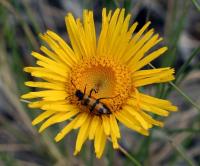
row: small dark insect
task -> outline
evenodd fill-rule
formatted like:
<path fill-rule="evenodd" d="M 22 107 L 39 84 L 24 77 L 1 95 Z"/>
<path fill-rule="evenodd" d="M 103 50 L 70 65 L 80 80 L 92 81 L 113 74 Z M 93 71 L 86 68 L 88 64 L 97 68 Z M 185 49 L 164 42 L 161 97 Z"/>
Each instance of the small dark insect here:
<path fill-rule="evenodd" d="M 105 104 L 100 101 L 100 100 L 105 99 L 110 99 L 115 97 L 109 97 L 94 99 L 96 98 L 92 97 L 92 92 L 98 93 L 97 92 L 95 89 L 91 89 L 89 95 L 86 94 L 86 85 L 83 93 L 81 90 L 80 90 L 76 88 L 76 87 L 71 80 L 72 85 L 78 90 L 76 90 L 75 95 L 78 99 L 78 101 L 81 101 L 81 104 L 88 107 L 91 113 L 93 113 L 99 115 L 106 114 L 108 115 L 112 113 L 109 107 Z"/>

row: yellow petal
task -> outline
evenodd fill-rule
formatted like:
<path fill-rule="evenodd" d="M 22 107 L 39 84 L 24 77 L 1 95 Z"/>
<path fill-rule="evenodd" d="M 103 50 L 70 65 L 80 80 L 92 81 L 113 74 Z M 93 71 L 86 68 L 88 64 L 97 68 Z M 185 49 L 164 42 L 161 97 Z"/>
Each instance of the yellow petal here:
<path fill-rule="evenodd" d="M 58 64 L 48 64 L 42 61 L 37 61 L 36 64 L 42 67 L 43 67 L 53 73 L 57 73 L 55 74 L 59 75 L 63 77 L 66 77 L 68 73 L 68 70 L 65 68 L 60 68 L 62 67 Z"/>
<path fill-rule="evenodd" d="M 25 66 L 24 71 L 27 72 L 31 73 L 32 76 L 41 78 L 46 79 L 51 79 L 55 81 L 66 82 L 67 77 L 66 76 L 64 77 L 59 75 L 55 73 L 53 73 L 49 70 L 42 67 L 26 67 Z"/>
<path fill-rule="evenodd" d="M 149 20 L 139 31 L 140 32 L 137 32 L 135 36 L 132 38 L 131 42 L 132 44 L 137 42 L 138 40 L 141 36 L 151 23 Z"/>
<path fill-rule="evenodd" d="M 83 13 L 83 17 L 84 31 L 86 35 L 84 36 L 86 37 L 84 43 L 85 41 L 85 45 L 87 41 L 87 48 L 90 48 L 87 51 L 89 55 L 93 55 L 93 57 L 96 53 L 96 35 L 94 21 L 93 16 L 93 12 L 91 11 L 84 10 Z"/>
<path fill-rule="evenodd" d="M 99 117 L 98 116 L 94 116 L 91 122 L 91 124 L 89 134 L 89 138 L 90 140 L 94 139 L 95 135 L 95 133 L 98 125 L 99 126 L 100 125 L 100 121 L 101 121 Z"/>
<path fill-rule="evenodd" d="M 100 150 L 101 142 L 102 136 L 103 138 L 105 134 L 104 131 L 103 126 L 104 125 L 100 124 L 99 123 L 98 130 L 96 130 L 95 137 L 94 141 L 95 153 L 98 153 Z"/>
<path fill-rule="evenodd" d="M 39 123 L 50 116 L 54 114 L 56 112 L 50 111 L 46 111 L 44 112 L 38 116 L 32 121 L 32 125 L 35 125 Z"/>
<path fill-rule="evenodd" d="M 113 16 L 110 23 L 109 29 L 110 31 L 108 33 L 110 32 L 110 37 L 109 46 L 107 52 L 108 55 L 113 54 L 113 51 L 118 47 L 119 43 L 115 41 L 118 41 L 116 40 L 122 37 L 120 37 L 121 33 L 124 19 L 125 9 L 122 9 L 119 14 L 119 18 L 118 16 L 116 24 L 114 19 L 114 22 L 112 22 Z M 117 25 L 113 27 L 112 24 L 112 23 L 115 24 Z M 119 11 L 118 10 L 118 9 L 117 9 L 114 14 Z M 110 30 L 112 28 L 116 28 L 114 29 L 112 30 L 114 31 Z"/>
<path fill-rule="evenodd" d="M 157 126 L 163 127 L 164 125 L 164 123 L 160 121 L 158 121 L 154 119 L 149 115 L 144 112 L 141 112 L 142 116 L 144 117 L 146 121 L 149 121 L 147 122 Z"/>
<path fill-rule="evenodd" d="M 130 47 L 131 48 L 133 45 L 129 42 L 132 37 L 132 34 L 135 30 L 138 24 L 137 22 L 133 24 L 125 35 L 121 34 L 125 37 L 123 39 L 119 39 L 120 43 L 120 45 L 116 51 L 114 51 L 114 54 L 117 54 L 119 59 L 124 63 L 126 63 L 126 62 L 129 57 L 127 53 L 127 49 L 128 51 Z"/>
<path fill-rule="evenodd" d="M 163 40 L 161 39 L 163 38 L 159 38 L 159 35 L 153 35 L 155 36 L 151 37 L 151 39 L 144 44 L 143 47 L 138 50 L 138 52 L 135 52 L 134 56 L 131 62 L 129 62 L 129 66 L 135 66 L 136 62 L 137 64 L 139 60 L 144 57 L 145 53 L 146 53 L 158 43 Z"/>
<path fill-rule="evenodd" d="M 21 96 L 21 98 L 25 99 L 29 99 L 42 97 L 46 100 L 52 101 L 61 100 L 65 99 L 67 96 L 66 92 L 65 91 L 49 90 L 43 90 L 45 91 L 30 92 L 26 94 Z"/>
<path fill-rule="evenodd" d="M 114 149 L 118 149 L 119 148 L 119 144 L 118 143 L 117 138 L 113 130 L 111 128 L 111 138 L 113 146 Z"/>
<path fill-rule="evenodd" d="M 110 135 L 110 125 L 109 118 L 106 116 L 102 116 L 103 125 L 105 134 L 108 135 Z"/>
<path fill-rule="evenodd" d="M 163 78 L 166 81 L 170 81 L 175 78 L 173 76 L 174 70 L 175 69 L 167 69 L 169 70 L 161 71 L 159 73 L 147 75 L 144 74 L 143 77 L 141 75 L 139 78 L 135 77 L 133 77 L 133 83 L 135 87 L 138 87 L 151 84 L 156 83 L 158 83 L 163 82 Z"/>
<path fill-rule="evenodd" d="M 32 102 L 28 104 L 29 108 L 40 108 L 44 105 L 48 104 L 52 104 L 55 105 L 53 104 L 61 105 L 66 104 L 66 101 L 46 101 L 40 100 L 42 101 L 38 101 Z"/>
<path fill-rule="evenodd" d="M 63 104 L 59 104 L 61 103 L 56 104 L 58 103 L 54 103 L 44 104 L 41 108 L 41 109 L 46 110 L 50 110 L 58 112 L 67 112 L 76 108 L 75 106 L 70 104 L 66 104 L 66 102 Z"/>
<path fill-rule="evenodd" d="M 177 107 L 171 104 L 172 103 L 167 100 L 161 99 L 147 95 L 143 94 L 140 93 L 140 95 L 144 102 L 155 106 L 160 108 L 165 109 L 169 111 L 177 111 Z"/>
<path fill-rule="evenodd" d="M 41 71 L 39 70 L 47 71 L 47 70 L 41 67 L 25 67 L 23 70 L 26 72 L 31 73 L 35 71 Z"/>
<path fill-rule="evenodd" d="M 122 34 L 127 33 L 129 27 L 129 23 L 131 16 L 131 14 L 127 14 L 127 15 L 123 21 L 124 21 L 122 26 L 121 31 Z M 131 33 L 132 35 L 132 32 Z"/>
<path fill-rule="evenodd" d="M 78 116 L 77 116 L 65 127 L 56 135 L 55 140 L 57 143 L 59 141 L 66 135 L 71 131 L 76 123 L 77 119 L 78 121 Z"/>
<path fill-rule="evenodd" d="M 139 113 L 135 110 L 134 109 L 134 108 L 127 105 L 123 107 L 124 108 L 122 109 L 127 111 L 136 118 L 141 125 L 144 129 L 148 129 L 148 127 L 149 129 L 148 124 Z"/>
<path fill-rule="evenodd" d="M 89 56 L 93 56 L 90 49 L 91 49 L 90 44 L 88 38 L 88 37 L 85 32 L 84 29 L 83 25 L 80 19 L 78 19 L 80 18 L 76 19 L 76 24 L 78 31 L 79 35 L 79 39 L 78 39 L 82 48 L 82 49 L 84 52 L 83 56 L 87 57 Z"/>
<path fill-rule="evenodd" d="M 152 29 L 148 31 L 138 42 L 129 48 L 127 50 L 125 57 L 128 57 L 127 62 L 129 67 L 132 67 L 132 63 L 135 62 L 136 59 L 135 56 L 138 51 L 139 50 L 140 50 L 145 43 L 145 42 L 149 40 L 149 38 L 153 35 L 154 31 L 153 29 Z"/>
<path fill-rule="evenodd" d="M 65 53 L 62 48 L 58 45 L 59 44 L 55 42 L 48 34 L 43 34 L 45 35 L 40 34 L 41 40 L 42 38 L 45 42 L 49 43 L 48 44 L 55 53 L 60 60 L 63 61 L 66 66 L 70 68 L 73 64 L 71 60 L 70 62 L 66 57 L 67 57 Z"/>
<path fill-rule="evenodd" d="M 76 63 L 78 59 L 76 58 L 78 58 L 74 53 L 73 51 L 65 41 L 59 36 L 54 32 L 49 30 L 48 29 L 47 33 L 50 37 L 56 41 L 57 41 L 60 46 L 64 51 L 66 54 L 65 53 L 67 60 L 71 61 L 71 63 Z"/>
<path fill-rule="evenodd" d="M 47 48 L 45 46 L 41 46 L 40 49 L 41 51 L 51 58 L 57 62 L 59 62 L 59 64 L 63 65 L 63 62 L 59 59 L 55 53 L 51 51 Z"/>
<path fill-rule="evenodd" d="M 110 125 L 112 129 L 115 133 L 116 137 L 118 138 L 122 137 L 120 135 L 119 125 L 118 127 L 117 121 L 114 115 L 110 115 Z"/>
<path fill-rule="evenodd" d="M 158 115 L 164 116 L 168 116 L 169 114 L 169 112 L 160 108 L 152 106 L 150 106 L 146 104 L 141 104 L 142 109 L 145 109 L 143 110 L 148 111 L 154 113 Z"/>
<path fill-rule="evenodd" d="M 31 55 L 40 60 L 46 63 L 50 63 L 54 62 L 50 59 L 36 52 L 33 51 L 32 50 Z"/>
<path fill-rule="evenodd" d="M 140 102 L 140 106 L 142 110 L 154 113 L 155 114 L 163 116 L 168 116 L 169 114 L 169 112 L 165 110 L 158 107 L 154 106 L 150 104 L 147 104 L 143 102 Z M 131 105 L 132 106 L 136 106 L 136 100 L 128 100 L 127 104 Z"/>
<path fill-rule="evenodd" d="M 158 57 L 162 54 L 167 50 L 167 47 L 163 47 L 155 51 L 148 55 L 137 63 L 135 67 L 134 65 L 133 71 L 137 71 L 139 69 L 143 67 Z"/>
<path fill-rule="evenodd" d="M 151 69 L 143 70 L 136 71 L 132 74 L 132 78 L 135 80 L 142 79 L 147 77 L 151 77 L 155 75 L 164 71 L 166 71 L 170 69 L 170 67 L 166 67 L 164 68 Z"/>
<path fill-rule="evenodd" d="M 89 127 L 91 120 L 91 116 L 88 116 L 88 117 L 80 128 L 80 130 L 79 130 L 76 142 L 75 152 L 75 156 L 81 149 L 83 144 L 86 140 L 88 136 L 89 132 Z"/>
<path fill-rule="evenodd" d="M 46 121 L 42 124 L 39 130 L 39 132 L 41 132 L 45 130 L 46 128 L 56 123 L 62 122 L 67 120 L 71 118 L 77 114 L 78 112 L 79 114 L 79 111 L 75 109 L 73 110 L 69 111 L 71 112 L 63 113 L 59 113 L 52 116 Z"/>
<path fill-rule="evenodd" d="M 129 118 L 123 115 L 121 112 L 123 112 L 123 110 L 119 112 L 115 112 L 117 113 L 115 114 L 117 119 L 122 123 L 129 128 L 138 132 L 142 134 L 147 136 L 149 135 L 148 130 L 146 130 L 141 127 L 137 125 L 133 121 L 129 120 Z"/>
<path fill-rule="evenodd" d="M 78 115 L 77 123 L 76 121 L 76 123 L 73 128 L 73 129 L 77 129 L 78 128 L 85 123 L 86 120 L 86 123 L 89 116 L 89 114 L 85 112 L 81 113 Z"/>
<path fill-rule="evenodd" d="M 103 133 L 101 137 L 100 145 L 101 145 L 98 152 L 96 154 L 97 158 L 100 158 L 102 155 L 105 148 L 106 140 L 106 135 Z"/>
<path fill-rule="evenodd" d="M 108 40 L 110 36 L 111 38 L 112 36 L 111 35 L 113 34 L 114 30 L 116 27 L 116 25 L 119 13 L 120 13 L 120 9 L 118 7 L 114 12 L 110 20 L 109 27 L 108 31 L 109 29 L 109 33 Z"/>
<path fill-rule="evenodd" d="M 32 76 L 41 78 L 45 80 L 46 79 L 52 79 L 53 80 L 62 82 L 66 82 L 66 78 L 64 77 L 62 77 L 56 74 L 52 73 L 51 74 L 49 70 L 49 72 L 37 71 L 36 72 L 32 72 L 31 74 Z"/>
<path fill-rule="evenodd" d="M 110 133 L 113 146 L 114 149 L 118 149 L 119 147 L 117 139 L 118 138 L 117 134 L 118 135 L 117 131 L 115 131 L 114 125 L 110 123 L 111 129 L 110 128 L 111 132 Z M 113 122 L 111 120 L 110 118 L 110 122 Z"/>
<path fill-rule="evenodd" d="M 24 85 L 31 87 L 43 88 L 47 89 L 58 90 L 65 90 L 65 85 L 61 83 L 53 84 L 55 83 L 43 82 L 35 82 L 29 81 L 24 83 L 26 84 Z"/>
<path fill-rule="evenodd" d="M 68 14 L 65 18 L 66 25 L 67 29 L 71 44 L 73 48 L 73 49 L 77 55 L 81 58 L 83 56 L 87 56 L 85 51 L 85 47 L 84 43 L 83 36 L 80 35 L 81 28 L 79 25 L 79 29 L 76 22 L 72 14 L 70 13 L 68 13 Z"/>
<path fill-rule="evenodd" d="M 99 55 L 103 54 L 104 50 L 106 46 L 106 39 L 108 28 L 109 19 L 108 18 L 106 15 L 106 10 L 105 7 L 102 11 L 102 25 L 101 30 L 98 41 L 97 50 L 97 55 Z"/>

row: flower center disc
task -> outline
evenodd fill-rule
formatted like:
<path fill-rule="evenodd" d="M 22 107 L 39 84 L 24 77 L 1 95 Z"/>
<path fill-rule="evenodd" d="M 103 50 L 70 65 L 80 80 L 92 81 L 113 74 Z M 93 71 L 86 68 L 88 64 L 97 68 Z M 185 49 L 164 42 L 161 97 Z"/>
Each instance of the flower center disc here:
<path fill-rule="evenodd" d="M 96 94 L 93 90 L 91 97 L 96 99 L 101 98 L 106 98 L 99 101 L 109 107 L 112 112 L 119 110 L 126 101 L 130 94 L 132 89 L 131 79 L 130 72 L 126 67 L 118 63 L 115 63 L 115 61 L 107 58 L 108 57 L 93 57 L 82 60 L 73 67 L 71 72 L 69 85 L 67 89 L 69 94 L 73 96 L 69 99 L 71 103 L 79 106 L 83 110 L 89 111 L 88 107 L 81 104 L 81 100 L 79 102 L 77 96 L 74 95 L 77 89 L 84 93 L 84 89 L 86 88 L 85 94 L 89 96 L 91 89 L 96 89 Z"/>

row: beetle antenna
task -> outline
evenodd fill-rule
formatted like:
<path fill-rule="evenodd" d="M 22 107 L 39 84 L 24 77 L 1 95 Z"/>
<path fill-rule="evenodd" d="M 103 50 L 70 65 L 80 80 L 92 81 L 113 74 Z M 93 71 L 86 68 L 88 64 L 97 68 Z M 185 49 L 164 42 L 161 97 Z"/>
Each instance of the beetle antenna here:
<path fill-rule="evenodd" d="M 98 98 L 97 100 L 107 99 L 111 99 L 115 98 L 121 94 L 119 94 L 113 97 L 108 97 Z"/>
<path fill-rule="evenodd" d="M 77 90 L 77 88 L 71 79 L 72 86 L 73 85 Z"/>
<path fill-rule="evenodd" d="M 72 96 L 74 96 L 74 94 L 72 95 L 70 95 L 65 98 L 66 99 L 67 99 Z"/>

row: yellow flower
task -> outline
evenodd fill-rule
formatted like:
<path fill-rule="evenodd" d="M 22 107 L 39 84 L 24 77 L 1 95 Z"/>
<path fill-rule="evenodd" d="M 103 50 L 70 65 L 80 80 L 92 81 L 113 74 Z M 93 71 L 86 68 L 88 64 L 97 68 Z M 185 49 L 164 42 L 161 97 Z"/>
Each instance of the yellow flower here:
<path fill-rule="evenodd" d="M 96 156 L 100 158 L 104 150 L 107 137 L 111 138 L 114 150 L 119 147 L 118 140 L 121 136 L 118 124 L 120 122 L 129 128 L 141 134 L 148 136 L 149 130 L 153 125 L 162 127 L 163 123 L 152 118 L 148 113 L 153 113 L 162 116 L 168 116 L 170 111 L 176 111 L 177 107 L 172 105 L 169 101 L 152 97 L 146 94 L 139 92 L 139 87 L 155 83 L 167 82 L 174 79 L 174 70 L 168 67 L 164 68 L 146 70 L 142 68 L 156 58 L 165 52 L 167 48 L 163 47 L 152 52 L 148 53 L 150 49 L 162 40 L 157 33 L 155 35 L 153 29 L 146 31 L 151 22 L 146 23 L 136 34 L 133 34 L 138 24 L 139 23 L 135 23 L 129 27 L 130 13 L 125 17 L 125 10 L 116 9 L 113 14 L 110 10 L 107 14 L 105 9 L 102 10 L 102 26 L 98 40 L 96 37 L 95 26 L 93 18 L 93 11 L 83 10 L 83 19 L 75 19 L 71 13 L 67 14 L 65 20 L 68 33 L 71 42 L 71 46 L 55 33 L 49 30 L 44 34 L 39 37 L 49 45 L 50 49 L 44 46 L 41 46 L 42 53 L 32 52 L 32 54 L 37 60 L 37 67 L 26 67 L 24 70 L 35 77 L 41 78 L 45 81 L 39 82 L 35 82 L 29 81 L 25 83 L 27 86 L 47 89 L 35 92 L 31 92 L 22 96 L 23 99 L 27 99 L 40 98 L 36 101 L 29 103 L 29 108 L 39 108 L 44 111 L 36 118 L 32 122 L 33 125 L 43 122 L 39 130 L 41 132 L 48 127 L 54 124 L 66 121 L 69 123 L 55 136 L 55 141 L 61 141 L 72 129 L 79 129 L 77 137 L 75 150 L 74 154 L 77 154 L 86 140 L 94 140 L 94 145 Z"/>

